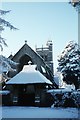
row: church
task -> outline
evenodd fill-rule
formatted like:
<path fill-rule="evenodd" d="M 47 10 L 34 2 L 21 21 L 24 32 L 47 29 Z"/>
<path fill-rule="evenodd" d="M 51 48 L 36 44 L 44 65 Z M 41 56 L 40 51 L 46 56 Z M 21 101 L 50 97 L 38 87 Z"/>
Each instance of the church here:
<path fill-rule="evenodd" d="M 37 65 L 37 70 L 38 70 L 48 79 L 54 84 L 55 87 L 56 85 L 53 79 L 54 75 L 53 68 L 53 46 L 52 41 L 47 41 L 47 43 L 46 47 L 38 48 L 36 48 L 35 52 L 27 43 L 27 41 L 25 41 L 25 43 L 14 56 L 10 55 L 9 58 L 15 62 L 18 63 L 16 70 L 18 72 L 9 72 L 9 77 L 13 77 L 22 70 L 24 65 L 28 65 L 28 64 L 30 61 L 32 65 Z"/>
<path fill-rule="evenodd" d="M 8 75 L 10 78 L 11 79 L 7 81 L 5 86 L 3 90 L 5 92 L 7 92 L 8 90 L 9 93 L 5 95 L 3 95 L 3 105 L 7 105 L 16 106 L 14 105 L 23 106 L 28 106 L 49 107 L 53 104 L 53 99 L 51 94 L 47 93 L 47 90 L 51 89 L 58 88 L 58 87 L 54 81 L 53 64 L 53 53 L 52 48 L 53 46 L 52 41 L 48 41 L 46 47 L 38 48 L 37 47 L 35 52 L 27 43 L 27 41 L 25 41 L 25 43 L 14 56 L 10 55 L 9 58 L 13 61 L 17 63 L 16 70 L 15 72 L 11 71 L 8 74 Z M 8 97 L 7 100 L 6 102 L 6 97 Z"/>

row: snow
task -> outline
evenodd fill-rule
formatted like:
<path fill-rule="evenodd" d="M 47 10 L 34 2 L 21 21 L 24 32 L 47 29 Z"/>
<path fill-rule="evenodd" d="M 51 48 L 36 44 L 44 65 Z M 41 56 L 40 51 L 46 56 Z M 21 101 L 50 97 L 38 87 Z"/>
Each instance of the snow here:
<path fill-rule="evenodd" d="M 79 80 L 80 72 L 80 63 L 79 65 L 80 61 L 79 58 L 80 54 L 80 50 L 78 44 L 73 41 L 70 41 L 64 49 L 60 56 L 58 58 L 58 63 L 59 61 L 58 65 L 59 65 L 57 69 L 59 70 L 57 71 L 60 71 L 63 75 L 63 79 L 64 77 L 67 78 L 65 77 L 69 74 L 70 77 L 70 73 L 68 73 L 69 71 L 72 72 L 73 75 L 77 77 L 76 78 L 79 78 L 77 79 L 76 80 L 79 85 L 78 80 Z M 66 81 L 68 84 L 68 81 L 69 80 L 65 79 Z M 72 83 L 71 79 L 70 82 Z"/>
<path fill-rule="evenodd" d="M 2 79 L 2 74 L 0 74 L 0 83 Z"/>
<path fill-rule="evenodd" d="M 49 93 L 62 93 L 71 92 L 73 90 L 69 89 L 61 88 L 59 89 L 54 89 L 46 91 Z"/>
<path fill-rule="evenodd" d="M 10 93 L 10 91 L 6 90 L 2 91 L 0 91 L 0 95 L 3 94 L 1 95 L 6 95 Z"/>
<path fill-rule="evenodd" d="M 78 118 L 78 109 L 74 108 L 65 108 L 67 109 L 63 108 L 45 108 L 31 107 L 18 107 L 20 106 L 16 107 L 18 106 L 14 106 L 12 107 L 2 107 L 2 118 Z"/>
<path fill-rule="evenodd" d="M 25 65 L 22 71 L 12 78 L 7 82 L 5 83 L 8 84 L 31 84 L 38 83 L 42 83 L 53 84 L 51 82 L 38 71 L 34 69 L 36 67 L 33 65 Z"/>
<path fill-rule="evenodd" d="M 14 71 L 15 69 L 12 68 L 12 66 L 16 66 L 18 63 L 13 62 L 13 61 L 8 58 L 7 58 L 2 55 L 0 55 L 0 73 L 6 72 L 12 70 Z"/>
<path fill-rule="evenodd" d="M 56 72 L 54 75 L 54 79 L 55 83 L 60 87 L 58 88 L 61 88 L 63 84 L 62 76 L 61 72 Z"/>
<path fill-rule="evenodd" d="M 46 74 L 46 71 L 44 67 L 42 65 L 41 68 L 44 74 L 45 72 Z"/>
<path fill-rule="evenodd" d="M 0 62 L 0 73 L 6 72 L 9 71 L 10 67 L 6 62 L 3 62 L 2 66 Z"/>
<path fill-rule="evenodd" d="M 37 66 L 38 65 L 24 65 L 23 70 L 21 71 L 26 72 L 30 72 L 35 71 L 35 70 Z"/>

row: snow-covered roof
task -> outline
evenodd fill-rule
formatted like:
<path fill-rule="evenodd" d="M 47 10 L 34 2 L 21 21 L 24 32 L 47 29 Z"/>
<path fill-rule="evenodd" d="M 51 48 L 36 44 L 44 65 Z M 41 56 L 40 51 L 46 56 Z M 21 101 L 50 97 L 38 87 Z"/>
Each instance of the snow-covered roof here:
<path fill-rule="evenodd" d="M 2 91 L 0 91 L 1 96 L 2 95 L 6 95 L 10 93 L 10 91 L 6 90 Z"/>
<path fill-rule="evenodd" d="M 73 90 L 69 89 L 61 88 L 59 89 L 54 89 L 46 91 L 49 93 L 62 93 L 71 92 Z"/>
<path fill-rule="evenodd" d="M 37 65 L 33 65 L 29 64 L 31 65 L 24 65 L 22 72 L 29 72 L 36 71 Z"/>
<path fill-rule="evenodd" d="M 39 71 L 35 70 L 36 68 L 36 66 L 34 65 L 25 65 L 22 71 L 12 78 L 7 82 L 5 83 L 8 84 L 29 84 L 42 83 L 51 84 L 53 83 L 49 81 L 46 77 L 42 75 Z"/>

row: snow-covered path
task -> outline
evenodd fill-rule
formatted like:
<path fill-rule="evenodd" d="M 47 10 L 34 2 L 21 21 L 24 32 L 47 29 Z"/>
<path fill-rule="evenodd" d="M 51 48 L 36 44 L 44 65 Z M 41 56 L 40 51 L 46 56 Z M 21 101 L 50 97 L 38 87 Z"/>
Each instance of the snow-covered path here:
<path fill-rule="evenodd" d="M 78 109 L 74 108 L 64 108 L 66 109 L 60 108 L 45 108 L 31 107 L 18 107 L 12 106 L 14 107 L 2 107 L 2 118 L 78 118 Z"/>

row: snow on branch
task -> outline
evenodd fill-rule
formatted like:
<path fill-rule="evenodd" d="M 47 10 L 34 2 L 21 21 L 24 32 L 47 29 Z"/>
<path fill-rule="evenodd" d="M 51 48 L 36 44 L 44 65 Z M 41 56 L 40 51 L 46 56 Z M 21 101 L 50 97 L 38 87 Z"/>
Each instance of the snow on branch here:
<path fill-rule="evenodd" d="M 2 55 L 0 55 L 0 72 L 2 72 L 2 74 L 5 70 L 6 72 L 12 70 L 10 71 L 15 71 L 14 67 L 19 63 L 14 62 L 8 58 L 7 58 Z"/>
<path fill-rule="evenodd" d="M 10 12 L 11 10 L 6 11 L 2 10 L 0 10 L 0 15 L 3 15 Z"/>
<path fill-rule="evenodd" d="M 19 30 L 17 28 L 12 25 L 7 21 L 1 18 L 0 19 L 0 25 L 3 25 L 10 28 L 12 31 L 12 29 L 17 30 Z"/>
<path fill-rule="evenodd" d="M 8 46 L 6 42 L 4 41 L 7 39 L 5 39 L 0 36 L 0 47 L 2 52 L 3 50 L 2 44 L 7 47 Z"/>

